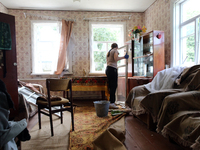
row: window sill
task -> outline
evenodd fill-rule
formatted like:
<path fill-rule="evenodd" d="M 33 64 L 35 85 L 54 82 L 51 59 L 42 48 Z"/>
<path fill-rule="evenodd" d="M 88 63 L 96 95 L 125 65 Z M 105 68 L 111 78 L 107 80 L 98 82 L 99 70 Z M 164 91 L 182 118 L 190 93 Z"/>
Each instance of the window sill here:
<path fill-rule="evenodd" d="M 106 76 L 106 74 L 104 73 L 97 73 L 91 72 L 87 75 L 90 76 Z"/>
<path fill-rule="evenodd" d="M 64 71 L 59 75 L 51 73 L 41 74 L 43 73 L 39 74 L 41 73 L 32 73 L 29 75 L 34 76 L 58 76 L 66 74 L 70 74 L 70 75 L 74 73 L 72 72 Z"/>

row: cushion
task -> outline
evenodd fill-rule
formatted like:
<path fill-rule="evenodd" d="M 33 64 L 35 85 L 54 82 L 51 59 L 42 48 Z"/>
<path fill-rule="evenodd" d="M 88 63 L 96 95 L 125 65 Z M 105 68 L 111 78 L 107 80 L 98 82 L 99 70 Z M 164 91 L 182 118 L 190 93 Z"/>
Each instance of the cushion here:
<path fill-rule="evenodd" d="M 54 96 L 53 101 L 51 101 L 51 106 L 59 106 L 60 105 L 69 103 L 69 100 L 65 98 L 61 97 L 59 97 L 59 100 L 58 97 L 56 98 Z M 37 104 L 43 105 L 46 106 L 48 105 L 48 101 L 40 97 L 38 97 L 36 103 Z M 58 99 L 57 101 L 54 99 Z"/>
<path fill-rule="evenodd" d="M 62 100 L 62 98 L 57 96 L 51 96 L 50 100 L 53 101 L 58 101 Z M 44 101 L 48 101 L 48 97 L 44 96 L 40 96 L 36 99 Z"/>

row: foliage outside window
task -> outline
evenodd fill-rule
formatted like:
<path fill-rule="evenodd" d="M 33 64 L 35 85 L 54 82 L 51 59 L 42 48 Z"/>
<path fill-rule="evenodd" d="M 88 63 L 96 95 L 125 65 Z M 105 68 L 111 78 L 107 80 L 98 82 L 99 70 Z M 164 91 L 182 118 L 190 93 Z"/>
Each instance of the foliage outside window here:
<path fill-rule="evenodd" d="M 106 65 L 106 56 L 107 52 L 111 49 L 111 44 L 113 43 L 117 43 L 119 47 L 124 45 L 124 24 L 122 23 L 90 23 L 90 48 L 91 46 L 90 53 L 90 73 L 105 73 Z"/>
<path fill-rule="evenodd" d="M 173 66 L 180 65 L 189 66 L 194 65 L 200 63 L 199 49 L 200 33 L 200 11 L 199 7 L 200 1 L 198 0 L 186 0 L 184 1 L 179 1 L 175 3 L 174 12 L 174 18 L 173 31 L 174 29 L 173 46 Z"/>

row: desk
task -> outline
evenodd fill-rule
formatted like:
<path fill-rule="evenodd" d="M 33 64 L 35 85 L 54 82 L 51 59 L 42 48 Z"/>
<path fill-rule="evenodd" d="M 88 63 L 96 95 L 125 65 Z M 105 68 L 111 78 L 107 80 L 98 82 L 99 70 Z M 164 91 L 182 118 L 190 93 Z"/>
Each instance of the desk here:
<path fill-rule="evenodd" d="M 96 77 L 90 76 L 88 77 L 72 77 L 72 91 L 101 91 L 102 95 L 102 99 L 105 100 L 105 96 L 106 96 L 108 100 L 109 95 L 107 85 L 107 77 L 105 76 L 100 76 Z"/>

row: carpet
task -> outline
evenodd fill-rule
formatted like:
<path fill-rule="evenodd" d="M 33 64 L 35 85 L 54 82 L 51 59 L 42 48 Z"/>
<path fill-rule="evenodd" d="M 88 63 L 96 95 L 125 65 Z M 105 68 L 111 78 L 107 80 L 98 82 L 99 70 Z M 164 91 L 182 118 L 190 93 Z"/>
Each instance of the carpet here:
<path fill-rule="evenodd" d="M 45 115 L 42 116 L 41 120 L 42 124 L 42 128 L 40 130 L 38 124 L 35 125 L 29 132 L 32 138 L 28 141 L 22 142 L 21 143 L 22 150 L 31 150 L 29 149 L 36 150 L 44 150 L 66 150 L 70 149 L 75 150 L 81 149 L 82 150 L 83 147 L 92 147 L 92 141 L 102 133 L 105 131 L 108 126 L 112 124 L 112 126 L 119 126 L 120 129 L 125 130 L 124 122 L 124 118 L 121 118 L 125 115 L 120 116 L 116 116 L 112 117 L 109 111 L 109 113 L 108 117 L 100 118 L 96 116 L 94 105 L 89 107 L 82 106 L 84 107 L 76 107 L 74 117 L 75 115 L 75 131 L 73 132 L 70 131 L 71 123 L 71 116 L 70 112 L 65 111 L 63 115 L 63 124 L 60 124 L 60 119 L 56 116 L 53 115 L 54 137 L 51 137 L 49 118 L 49 117 Z M 98 126 L 100 129 L 97 130 Z M 97 143 L 98 145 L 98 140 Z"/>
<path fill-rule="evenodd" d="M 107 117 L 97 117 L 95 110 L 95 108 L 90 106 L 90 107 L 85 106 L 83 107 L 77 107 L 76 106 L 74 115 L 75 127 L 75 131 L 71 131 L 70 129 L 70 138 L 69 149 L 72 150 L 84 150 L 82 149 L 90 150 L 94 149 L 93 142 L 95 140 L 107 130 L 109 126 L 118 120 L 125 116 L 125 113 L 121 114 L 122 115 L 111 116 L 111 113 L 109 112 Z"/>
<path fill-rule="evenodd" d="M 71 121 L 71 113 L 66 111 L 64 112 L 63 113 L 63 124 L 60 123 L 60 119 L 57 116 L 53 115 L 53 123 L 54 135 L 55 136 L 51 137 L 50 126 L 49 117 L 45 115 L 42 116 L 41 120 L 42 124 L 42 128 L 40 130 L 38 124 L 35 125 L 29 132 L 31 136 L 31 139 L 28 141 L 22 142 L 22 150 L 63 150 L 67 150 L 69 146 L 69 136 Z"/>

